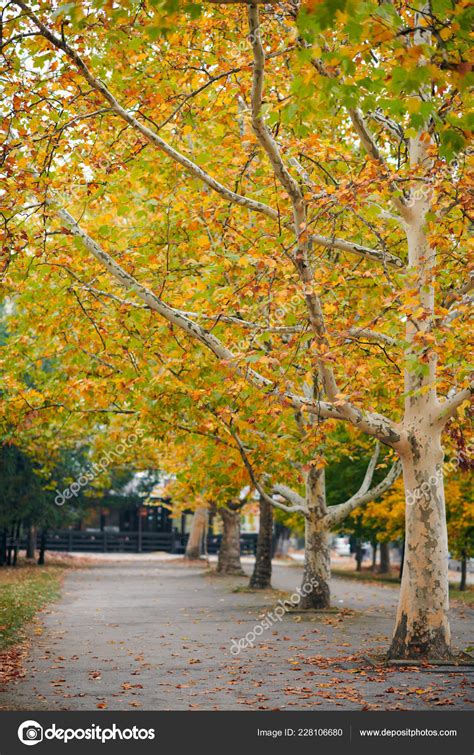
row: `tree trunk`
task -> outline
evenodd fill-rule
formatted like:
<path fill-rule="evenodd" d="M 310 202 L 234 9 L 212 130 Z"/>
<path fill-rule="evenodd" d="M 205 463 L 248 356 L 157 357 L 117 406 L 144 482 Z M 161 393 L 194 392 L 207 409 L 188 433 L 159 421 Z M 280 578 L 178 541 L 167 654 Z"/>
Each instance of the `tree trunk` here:
<path fill-rule="evenodd" d="M 363 552 L 363 548 L 360 542 L 358 541 L 357 540 L 355 553 L 356 565 L 356 571 L 359 572 L 362 570 Z"/>
<path fill-rule="evenodd" d="M 403 466 L 406 501 L 406 525 L 404 563 L 395 631 L 389 653 L 389 658 L 406 659 L 428 658 L 435 659 L 450 658 L 450 630 L 448 618 L 449 599 L 448 586 L 448 550 L 442 465 L 443 457 L 439 434 L 426 431 L 409 435 L 410 450 L 401 454 Z"/>
<path fill-rule="evenodd" d="M 45 563 L 46 539 L 47 541 L 47 530 L 43 529 L 41 534 L 39 554 L 38 561 L 38 565 L 44 565 Z"/>
<path fill-rule="evenodd" d="M 405 226 L 408 250 L 407 295 L 411 302 L 410 309 L 424 314 L 410 314 L 406 319 L 406 339 L 404 380 L 405 404 L 398 449 L 403 466 L 406 505 L 405 516 L 405 554 L 396 624 L 388 657 L 399 659 L 445 659 L 451 656 L 450 644 L 448 574 L 448 549 L 443 477 L 443 453 L 441 445 L 442 423 L 436 389 L 437 377 L 437 350 L 433 348 L 435 315 L 436 249 L 431 246 L 426 234 L 426 216 L 432 209 L 429 191 L 411 195 L 409 218 Z M 425 123 L 418 133 L 409 139 L 409 160 L 412 167 L 421 166 L 428 171 L 432 164 L 429 149 L 434 141 L 426 137 L 428 130 Z M 418 29 L 414 36 L 415 44 L 432 42 L 428 31 Z M 425 86 L 424 92 L 429 100 L 430 88 Z"/>
<path fill-rule="evenodd" d="M 283 558 L 287 557 L 288 553 L 290 536 L 290 532 L 288 528 L 282 525 L 278 524 L 275 526 L 276 532 L 276 537 L 275 558 Z"/>
<path fill-rule="evenodd" d="M 257 544 L 255 565 L 252 574 L 250 578 L 249 587 L 256 589 L 263 589 L 271 587 L 272 563 L 273 525 L 273 507 L 269 502 L 260 497 L 259 505 L 260 515 L 260 521 Z"/>
<path fill-rule="evenodd" d="M 467 583 L 467 558 L 466 553 L 464 550 L 461 555 L 461 578 L 459 587 L 460 591 L 465 591 Z"/>
<path fill-rule="evenodd" d="M 305 520 L 305 558 L 303 578 L 301 589 L 302 597 L 299 606 L 304 609 L 324 609 L 330 607 L 330 558 L 329 533 L 324 525 L 319 521 L 309 517 Z"/>
<path fill-rule="evenodd" d="M 13 561 L 15 537 L 15 526 L 12 526 L 9 532 L 9 541 L 7 547 L 7 556 L 6 563 L 8 567 L 14 565 Z"/>
<path fill-rule="evenodd" d="M 14 537 L 13 560 L 13 566 L 17 566 L 18 553 L 19 551 L 20 541 L 21 525 L 20 523 L 15 526 L 14 532 Z"/>
<path fill-rule="evenodd" d="M 192 560 L 199 559 L 203 552 L 203 540 L 207 527 L 208 513 L 208 509 L 204 507 L 200 507 L 194 512 L 191 526 L 191 530 L 188 539 L 184 558 Z"/>
<path fill-rule="evenodd" d="M 402 543 L 400 549 L 400 561 L 399 576 L 399 580 L 401 581 L 403 574 L 404 557 L 405 551 L 405 540 L 403 537 Z"/>
<path fill-rule="evenodd" d="M 390 574 L 390 557 L 389 542 L 380 542 L 380 573 L 385 574 Z"/>
<path fill-rule="evenodd" d="M 303 578 L 301 589 L 302 596 L 299 605 L 302 609 L 324 609 L 330 607 L 330 538 L 326 518 L 327 512 L 325 494 L 325 473 L 323 468 L 312 467 L 306 481 L 306 499 L 308 514 L 305 518 L 305 558 Z"/>
<path fill-rule="evenodd" d="M 7 529 L 3 527 L 0 542 L 0 566 L 6 565 L 7 557 Z"/>
<path fill-rule="evenodd" d="M 36 537 L 36 530 L 32 525 L 28 525 L 27 531 L 26 554 L 26 559 L 35 559 Z"/>
<path fill-rule="evenodd" d="M 372 544 L 372 571 L 374 572 L 376 571 L 377 551 L 378 544 L 377 540 L 373 540 L 371 546 Z"/>
<path fill-rule="evenodd" d="M 243 575 L 244 573 L 241 565 L 240 556 L 240 510 L 237 511 L 222 507 L 219 512 L 223 521 L 223 533 L 218 558 L 217 571 L 220 574 L 233 575 Z"/>

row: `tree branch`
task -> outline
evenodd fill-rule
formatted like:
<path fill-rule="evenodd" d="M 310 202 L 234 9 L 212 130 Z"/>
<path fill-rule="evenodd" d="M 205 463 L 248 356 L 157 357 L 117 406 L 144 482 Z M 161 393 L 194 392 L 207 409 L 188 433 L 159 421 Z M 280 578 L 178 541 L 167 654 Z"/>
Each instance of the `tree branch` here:
<path fill-rule="evenodd" d="M 252 127 L 261 145 L 268 156 L 276 176 L 289 195 L 293 202 L 302 202 L 303 196 L 299 184 L 290 174 L 284 163 L 279 151 L 278 145 L 264 123 L 262 115 L 262 101 L 264 77 L 265 55 L 260 35 L 259 12 L 258 7 L 253 4 L 248 8 L 249 32 L 249 39 L 252 47 L 254 62 L 251 101 Z"/>
<path fill-rule="evenodd" d="M 308 254 L 309 248 L 309 238 L 306 232 L 306 209 L 303 195 L 298 184 L 289 174 L 282 160 L 275 142 L 265 126 L 261 117 L 261 108 L 265 57 L 260 37 L 259 12 L 257 6 L 250 6 L 248 11 L 250 36 L 254 58 L 252 97 L 252 123 L 260 142 L 268 154 L 276 175 L 290 196 L 293 206 L 295 233 L 297 240 L 297 254 L 292 258 L 305 289 L 305 299 L 308 310 L 310 323 L 320 343 L 328 346 L 327 332 L 320 299 L 313 289 L 314 278 Z M 333 369 L 324 359 L 319 358 L 318 363 L 325 392 L 329 399 L 333 402 L 337 401 L 340 414 L 353 424 L 372 434 L 379 422 L 378 418 L 374 423 L 365 413 L 357 409 L 345 398 L 341 401 Z M 380 433 L 374 436 L 386 442 Z M 385 426 L 388 420 L 380 418 Z M 356 250 L 352 244 L 352 251 Z M 387 437 L 384 430 L 383 435 Z"/>
<path fill-rule="evenodd" d="M 239 366 L 235 355 L 218 339 L 208 331 L 195 322 L 164 302 L 155 294 L 122 268 L 103 248 L 86 233 L 66 210 L 58 208 L 55 213 L 74 236 L 81 238 L 86 248 L 119 283 L 123 287 L 134 293 L 151 309 L 201 343 L 207 348 L 222 362 L 253 385 L 282 403 L 297 409 L 304 409 L 322 419 L 347 420 L 364 432 L 375 437 L 385 444 L 393 446 L 399 442 L 400 438 L 396 424 L 382 415 L 362 410 L 346 402 L 345 407 L 349 411 L 343 412 L 340 406 L 317 399 L 313 399 L 287 392 L 279 391 L 276 383 L 247 366 L 243 367 Z M 48 206 L 54 205 L 53 200 L 47 199 Z"/>
<path fill-rule="evenodd" d="M 380 125 L 393 136 L 401 141 L 405 139 L 403 128 L 397 123 L 393 119 L 389 118 L 378 110 L 367 113 L 369 117 Z"/>
<path fill-rule="evenodd" d="M 190 173 L 203 182 L 226 200 L 274 219 L 278 219 L 279 215 L 277 211 L 265 204 L 239 194 L 229 189 L 215 179 L 184 155 L 176 150 L 153 131 L 136 119 L 134 115 L 123 108 L 111 93 L 103 82 L 94 76 L 77 52 L 70 47 L 65 41 L 47 28 L 33 11 L 21 0 L 13 0 L 20 7 L 37 27 L 45 38 L 58 49 L 64 52 L 74 63 L 91 87 L 101 95 L 109 104 L 112 110 L 137 131 L 143 135 L 147 141 L 157 147 Z"/>
<path fill-rule="evenodd" d="M 446 307 L 451 308 L 454 303 L 458 300 L 466 296 L 474 287 L 474 272 L 470 272 L 468 280 L 458 289 L 454 289 L 449 291 L 446 297 L 445 304 Z"/>
<path fill-rule="evenodd" d="M 310 239 L 313 244 L 332 249 L 337 249 L 379 262 L 399 268 L 404 268 L 405 264 L 399 257 L 383 250 L 372 249 L 355 243 L 335 238 L 328 238 L 317 235 L 311 235 Z"/>
<path fill-rule="evenodd" d="M 295 506 L 306 510 L 306 504 L 305 499 L 296 492 L 287 486 L 283 484 L 275 484 L 273 487 L 272 492 L 277 494 L 281 496 L 291 503 Z"/>
<path fill-rule="evenodd" d="M 364 148 L 368 154 L 386 170 L 388 175 L 390 171 L 383 157 L 376 144 L 375 140 L 368 127 L 361 111 L 357 108 L 349 108 L 348 113 L 351 119 L 354 128 Z M 401 197 L 392 195 L 392 202 L 402 218 L 407 222 L 411 219 L 411 212 Z M 392 190 L 396 190 L 397 188 L 391 181 L 391 186 Z"/>
<path fill-rule="evenodd" d="M 364 338 L 370 341 L 373 341 L 377 343 L 386 344 L 392 346 L 397 346 L 397 340 L 385 334 L 374 331 L 366 328 L 361 328 L 353 327 L 349 329 L 349 337 L 352 339 Z"/>
<path fill-rule="evenodd" d="M 457 411 L 464 402 L 472 400 L 474 393 L 474 382 L 467 387 L 459 391 L 442 403 L 441 404 L 435 421 L 443 425 L 444 425 L 455 415 Z"/>
<path fill-rule="evenodd" d="M 366 490 L 363 494 L 360 490 L 353 496 L 345 502 L 329 508 L 328 517 L 329 526 L 333 527 L 339 523 L 357 507 L 367 503 L 377 498 L 389 489 L 399 476 L 402 470 L 401 462 L 398 459 L 392 466 L 385 478 L 377 485 L 374 488 Z"/>
<path fill-rule="evenodd" d="M 229 428 L 231 434 L 235 441 L 244 464 L 249 475 L 251 481 L 257 491 L 265 502 L 273 507 L 276 507 L 288 513 L 301 513 L 306 514 L 306 509 L 302 506 L 287 506 L 283 504 L 267 494 L 257 477 L 254 469 L 250 461 L 246 451 L 238 435 Z"/>
<path fill-rule="evenodd" d="M 212 352 L 223 363 L 250 383 L 284 404 L 298 408 L 304 407 L 309 411 L 323 418 L 344 419 L 338 408 L 327 402 L 312 400 L 287 392 L 280 392 L 274 382 L 247 366 L 239 366 L 236 356 L 215 336 L 185 315 L 165 303 L 153 292 L 128 273 L 94 240 L 86 233 L 65 209 L 57 208 L 55 212 L 66 228 L 75 236 L 81 239 L 86 248 L 115 279 L 123 287 L 132 292 L 145 303 L 147 307 L 156 312 L 173 325 L 177 326 L 193 339 L 197 340 Z M 50 207 L 54 207 L 54 200 L 48 199 L 46 203 Z"/>
<path fill-rule="evenodd" d="M 371 158 L 380 164 L 389 175 L 390 171 L 365 121 L 363 114 L 359 108 L 348 108 L 347 110 L 353 126 L 364 148 Z M 392 195 L 392 202 L 403 219 L 407 222 L 411 219 L 411 212 L 402 197 Z M 325 68 L 321 60 L 313 58 L 311 62 L 314 68 L 323 76 L 334 78 L 334 74 L 329 74 Z M 390 184 L 392 191 L 398 191 L 396 186 L 391 180 Z"/>
<path fill-rule="evenodd" d="M 239 195 L 223 186 L 187 158 L 174 149 L 120 106 L 103 82 L 94 77 L 80 56 L 62 39 L 49 30 L 22 0 L 14 0 L 40 30 L 44 37 L 71 59 L 88 82 L 109 104 L 114 111 L 147 139 L 228 200 L 276 219 L 279 214 L 268 206 Z M 66 210 L 59 210 L 58 215 L 69 229 L 83 240 L 87 248 L 123 286 L 133 291 L 152 309 L 207 347 L 221 360 L 226 363 L 236 362 L 235 357 L 223 344 L 205 329 L 167 305 L 152 292 L 144 287 L 124 270 L 94 241 L 82 230 Z M 340 406 L 317 400 L 311 402 L 287 392 L 279 394 L 274 383 L 250 368 L 243 369 L 235 365 L 234 369 L 251 383 L 275 395 L 277 399 L 296 408 L 304 407 L 312 413 L 323 418 L 347 419 L 361 429 L 388 443 L 394 443 L 394 425 L 386 418 L 359 410 L 346 401 Z M 305 223 L 305 210 L 303 202 L 295 202 L 295 228 L 298 239 L 298 251 L 295 261 L 303 282 L 312 288 L 312 274 L 307 257 L 307 240 L 302 239 Z M 305 295 L 312 326 L 321 341 L 325 341 L 326 337 L 322 309 L 317 295 L 310 289 Z M 321 358 L 319 362 L 326 393 L 332 401 L 337 400 L 338 393 L 332 369 Z"/>
<path fill-rule="evenodd" d="M 356 495 L 360 496 L 366 493 L 369 489 L 372 482 L 375 469 L 379 456 L 380 450 L 380 446 L 378 442 L 375 445 L 374 452 L 369 463 L 365 474 L 364 479 L 360 488 Z"/>
<path fill-rule="evenodd" d="M 213 322 L 213 327 L 221 322 L 228 324 L 234 324 L 244 329 L 253 330 L 284 335 L 297 333 L 303 330 L 303 326 L 273 326 L 251 322 L 235 316 L 224 315 L 223 313 L 209 314 L 175 309 L 177 313 L 189 318 L 194 318 Z M 105 291 L 99 290 L 88 284 L 81 282 L 81 288 L 88 291 L 98 298 L 102 297 L 111 299 L 122 305 L 145 310 L 149 310 L 149 307 L 130 300 L 127 300 Z"/>
<path fill-rule="evenodd" d="M 293 206 L 294 228 L 297 244 L 296 254 L 291 257 L 297 271 L 304 286 L 304 296 L 311 326 L 320 343 L 327 345 L 327 335 L 321 303 L 313 288 L 314 278 L 309 258 L 310 241 L 306 229 L 306 208 L 303 194 L 298 183 L 289 173 L 281 157 L 277 144 L 263 122 L 261 113 L 265 57 L 260 36 L 259 13 L 257 6 L 251 5 L 248 10 L 249 28 L 250 32 L 249 36 L 254 57 L 252 92 L 251 98 L 252 106 L 252 126 L 273 167 L 275 175 L 289 195 Z M 325 392 L 333 402 L 338 394 L 334 372 L 325 360 L 319 358 L 318 363 Z M 341 407 L 341 413 L 347 413 L 347 407 Z"/>

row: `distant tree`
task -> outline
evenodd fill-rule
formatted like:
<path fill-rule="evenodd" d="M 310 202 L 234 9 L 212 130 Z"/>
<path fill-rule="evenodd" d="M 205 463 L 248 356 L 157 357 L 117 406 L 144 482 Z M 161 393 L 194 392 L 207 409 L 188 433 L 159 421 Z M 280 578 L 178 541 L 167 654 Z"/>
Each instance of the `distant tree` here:
<path fill-rule="evenodd" d="M 0 557 L 0 565 L 16 561 L 20 537 L 32 527 L 46 528 L 60 521 L 63 514 L 54 503 L 54 492 L 47 487 L 47 481 L 41 478 L 39 469 L 27 455 L 14 445 L 4 444 L 0 446 L 0 530 L 1 534 Z"/>

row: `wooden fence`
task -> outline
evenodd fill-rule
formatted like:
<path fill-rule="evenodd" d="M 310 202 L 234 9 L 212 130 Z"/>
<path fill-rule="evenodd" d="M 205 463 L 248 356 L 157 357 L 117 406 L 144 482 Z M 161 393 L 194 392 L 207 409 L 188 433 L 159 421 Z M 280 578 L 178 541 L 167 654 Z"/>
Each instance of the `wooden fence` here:
<path fill-rule="evenodd" d="M 74 552 L 103 552 L 144 553 L 156 551 L 162 551 L 179 554 L 184 552 L 188 536 L 183 536 L 175 532 L 167 533 L 132 532 L 113 532 L 107 531 L 93 532 L 74 530 L 62 530 L 60 531 L 49 531 L 46 536 L 46 549 L 51 551 Z M 241 553 L 245 555 L 255 555 L 256 548 L 257 534 L 245 533 L 241 535 Z M 207 539 L 207 553 L 214 554 L 219 551 L 221 535 L 209 535 Z M 20 548 L 26 547 L 26 543 L 21 542 Z"/>

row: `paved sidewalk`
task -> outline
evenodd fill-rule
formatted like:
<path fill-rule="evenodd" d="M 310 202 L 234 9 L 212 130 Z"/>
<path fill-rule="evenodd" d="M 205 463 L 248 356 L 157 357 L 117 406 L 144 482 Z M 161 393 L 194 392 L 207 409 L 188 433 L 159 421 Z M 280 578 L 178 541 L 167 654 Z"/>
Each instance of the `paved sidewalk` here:
<path fill-rule="evenodd" d="M 128 559 L 97 564 L 67 573 L 62 598 L 45 612 L 32 633 L 33 643 L 24 678 L 0 692 L 0 707 L 28 710 L 43 709 L 91 710 L 96 708 L 165 710 L 174 709 L 362 709 L 387 709 L 466 708 L 473 704 L 468 682 L 474 669 L 376 670 L 361 659 L 361 654 L 385 651 L 393 625 L 397 594 L 397 587 L 337 578 L 333 580 L 333 599 L 340 612 L 321 614 L 287 614 L 263 633 L 256 645 L 235 656 L 230 653 L 231 641 L 251 631 L 267 612 L 275 609 L 283 595 L 277 592 L 246 593 L 246 578 L 222 578 L 208 573 L 204 567 L 188 566 L 182 561 L 140 561 Z M 451 613 L 455 645 L 467 647 L 474 611 L 458 605 Z M 274 586 L 292 592 L 302 579 L 300 565 L 275 565 Z"/>

